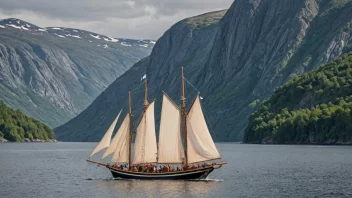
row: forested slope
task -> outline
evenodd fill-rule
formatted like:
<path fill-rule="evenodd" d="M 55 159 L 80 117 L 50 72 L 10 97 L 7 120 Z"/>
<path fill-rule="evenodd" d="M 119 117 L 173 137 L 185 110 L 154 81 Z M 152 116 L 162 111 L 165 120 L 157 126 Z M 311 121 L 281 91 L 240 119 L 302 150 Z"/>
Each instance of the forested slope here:
<path fill-rule="evenodd" d="M 54 140 L 55 138 L 54 132 L 46 125 L 35 119 L 28 117 L 23 114 L 18 110 L 14 110 L 8 107 L 0 100 L 0 138 L 4 138 L 10 141 L 15 141 L 17 142 L 24 141 L 26 137 L 27 139 L 32 141 L 37 139 L 40 140 Z"/>
<path fill-rule="evenodd" d="M 300 77 L 295 77 L 276 90 L 269 100 L 264 102 L 257 111 L 252 114 L 249 120 L 249 124 L 245 132 L 244 142 L 249 143 L 279 143 L 340 144 L 352 144 L 352 138 L 352 51 L 334 61 L 327 64 L 311 72 L 305 73 Z"/>

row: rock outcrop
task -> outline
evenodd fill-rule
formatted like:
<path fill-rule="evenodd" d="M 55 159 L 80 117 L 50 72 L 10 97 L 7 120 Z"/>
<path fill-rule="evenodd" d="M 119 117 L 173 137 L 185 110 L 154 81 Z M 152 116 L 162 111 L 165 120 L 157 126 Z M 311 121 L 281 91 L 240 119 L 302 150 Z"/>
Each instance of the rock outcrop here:
<path fill-rule="evenodd" d="M 6 138 L 0 137 L 0 143 L 5 143 L 9 141 L 5 139 Z"/>

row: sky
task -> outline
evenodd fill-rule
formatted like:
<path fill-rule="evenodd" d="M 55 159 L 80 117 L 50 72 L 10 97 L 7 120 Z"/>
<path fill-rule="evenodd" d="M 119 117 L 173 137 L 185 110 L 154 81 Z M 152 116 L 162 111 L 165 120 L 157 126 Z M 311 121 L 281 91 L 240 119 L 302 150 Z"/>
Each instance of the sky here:
<path fill-rule="evenodd" d="M 42 27 L 66 27 L 77 28 L 94 32 L 113 37 L 141 39 L 158 39 L 168 29 L 174 24 L 182 19 L 212 11 L 227 9 L 230 7 L 234 0 L 0 0 L 0 19 L 9 18 L 17 18 Z"/>

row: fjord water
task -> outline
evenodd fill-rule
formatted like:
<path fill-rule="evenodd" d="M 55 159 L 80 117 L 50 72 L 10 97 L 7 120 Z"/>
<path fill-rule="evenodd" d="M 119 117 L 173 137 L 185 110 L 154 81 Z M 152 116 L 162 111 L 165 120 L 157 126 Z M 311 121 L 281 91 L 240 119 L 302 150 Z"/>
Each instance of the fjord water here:
<path fill-rule="evenodd" d="M 85 160 L 97 143 L 9 143 L 0 145 L 0 197 L 352 197 L 352 146 L 318 146 L 274 145 L 248 145 L 229 143 L 218 143 L 217 146 L 224 159 L 228 164 L 212 173 L 207 181 L 153 181 L 131 180 L 112 180 L 110 173 L 107 169 L 88 164 Z"/>

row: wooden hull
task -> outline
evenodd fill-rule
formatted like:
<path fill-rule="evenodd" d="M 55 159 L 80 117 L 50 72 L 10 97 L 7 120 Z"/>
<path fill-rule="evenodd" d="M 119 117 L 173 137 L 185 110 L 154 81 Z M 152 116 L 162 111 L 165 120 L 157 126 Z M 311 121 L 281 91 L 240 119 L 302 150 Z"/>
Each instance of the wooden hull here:
<path fill-rule="evenodd" d="M 217 163 L 213 163 L 213 165 L 210 165 L 202 168 L 189 170 L 185 171 L 165 172 L 159 173 L 152 173 L 140 172 L 126 171 L 118 169 L 105 163 L 94 161 L 88 159 L 87 162 L 94 163 L 105 167 L 109 169 L 111 172 L 114 178 L 119 179 L 117 178 L 128 179 L 135 179 L 156 180 L 187 180 L 206 179 L 209 174 L 215 169 L 219 169 L 222 165 L 226 164 L 226 162 Z"/>
<path fill-rule="evenodd" d="M 187 180 L 204 179 L 215 169 L 212 167 L 206 167 L 204 168 L 185 171 L 170 172 L 158 173 L 152 173 L 136 172 L 126 171 L 115 169 L 111 167 L 106 167 L 109 168 L 114 178 L 131 179 L 136 179 L 157 180 Z"/>

